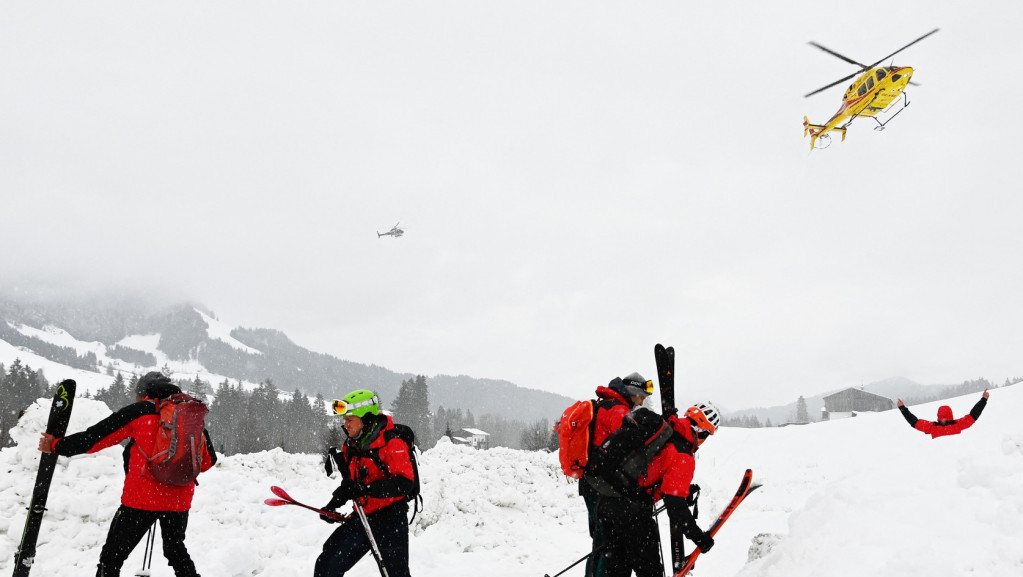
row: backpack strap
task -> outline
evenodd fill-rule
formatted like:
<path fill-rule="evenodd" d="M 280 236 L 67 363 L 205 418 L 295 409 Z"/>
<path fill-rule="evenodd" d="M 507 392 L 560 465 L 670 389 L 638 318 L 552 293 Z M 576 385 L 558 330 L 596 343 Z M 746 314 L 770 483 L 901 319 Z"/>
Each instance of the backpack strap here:
<path fill-rule="evenodd" d="M 685 438 L 682 434 L 675 432 L 675 434 L 671 436 L 671 442 L 679 452 L 691 455 L 694 455 L 697 447 L 692 442 Z"/>
<path fill-rule="evenodd" d="M 598 417 L 598 413 L 600 409 L 608 410 L 618 402 L 612 399 L 601 399 L 599 400 L 591 400 L 593 414 L 589 424 L 589 431 L 588 435 L 589 441 L 589 445 L 587 448 L 587 469 L 590 469 L 594 461 L 594 451 L 597 447 L 594 443 L 594 439 Z"/>
<path fill-rule="evenodd" d="M 645 472 L 650 463 L 660 450 L 667 444 L 674 434 L 674 430 L 665 422 L 654 436 L 649 439 L 641 449 L 626 459 L 622 466 L 622 470 L 630 480 L 638 480 Z"/>
<path fill-rule="evenodd" d="M 359 454 L 370 457 L 386 478 L 375 483 L 382 486 L 371 496 L 384 498 L 395 497 L 404 497 L 406 501 L 413 501 L 413 515 L 409 522 L 410 526 L 414 520 L 417 513 L 422 510 L 422 497 L 418 490 L 418 464 L 414 454 L 415 446 L 411 444 L 396 431 L 391 430 L 385 433 L 385 441 L 389 442 L 396 438 L 406 444 L 415 479 L 409 480 L 402 476 L 392 474 L 387 466 L 379 455 L 379 449 L 372 449 L 360 452 Z"/>

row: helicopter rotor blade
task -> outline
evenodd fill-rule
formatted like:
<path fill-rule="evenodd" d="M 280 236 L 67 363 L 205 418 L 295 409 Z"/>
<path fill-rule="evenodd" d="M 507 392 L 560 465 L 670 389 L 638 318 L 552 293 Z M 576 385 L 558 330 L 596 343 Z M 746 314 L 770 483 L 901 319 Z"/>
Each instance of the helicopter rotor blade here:
<path fill-rule="evenodd" d="M 846 62 L 859 66 L 864 69 L 869 67 L 823 46 L 815 42 L 811 41 L 807 43 L 812 46 L 816 47 L 821 50 Z"/>
<path fill-rule="evenodd" d="M 885 60 L 897 54 L 911 46 L 928 37 L 932 35 L 940 30 L 940 28 L 935 28 L 935 29 L 927 33 L 906 45 L 892 53 L 878 60 L 874 63 L 868 66 L 867 68 L 871 68 L 875 66 Z"/>
<path fill-rule="evenodd" d="M 814 42 L 808 43 L 820 49 L 846 61 L 861 67 L 860 70 L 823 87 L 804 95 L 805 98 L 816 94 L 848 80 L 868 69 L 876 66 L 885 60 L 897 54 L 911 46 L 939 31 L 941 28 L 936 28 L 911 42 L 901 48 L 869 65 L 863 65 L 826 48 Z"/>
<path fill-rule="evenodd" d="M 839 84 L 843 83 L 861 73 L 863 71 L 857 71 L 832 83 L 804 95 L 804 98 L 814 95 L 830 88 Z"/>

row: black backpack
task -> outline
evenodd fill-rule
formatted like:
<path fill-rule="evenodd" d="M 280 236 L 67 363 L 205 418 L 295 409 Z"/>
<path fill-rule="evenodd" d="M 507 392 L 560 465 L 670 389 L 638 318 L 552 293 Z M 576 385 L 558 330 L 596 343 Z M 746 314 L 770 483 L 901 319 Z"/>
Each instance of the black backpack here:
<path fill-rule="evenodd" d="M 622 426 L 594 451 L 592 458 L 592 469 L 583 478 L 601 495 L 609 497 L 645 498 L 645 491 L 639 488 L 639 479 L 646 471 L 651 461 L 664 446 L 671 441 L 680 451 L 693 452 L 692 445 L 673 430 L 660 415 L 646 408 L 638 408 L 623 419 Z"/>

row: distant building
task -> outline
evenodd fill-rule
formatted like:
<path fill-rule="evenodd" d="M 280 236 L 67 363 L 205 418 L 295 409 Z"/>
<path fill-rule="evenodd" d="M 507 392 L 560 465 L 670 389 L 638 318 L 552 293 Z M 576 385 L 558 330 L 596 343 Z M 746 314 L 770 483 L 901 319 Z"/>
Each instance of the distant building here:
<path fill-rule="evenodd" d="M 452 441 L 456 444 L 468 445 L 478 449 L 485 449 L 489 447 L 488 437 L 489 433 L 478 429 L 470 428 L 461 428 L 456 436 L 452 436 Z"/>
<path fill-rule="evenodd" d="M 891 399 L 855 388 L 849 388 L 823 397 L 825 405 L 821 412 L 822 420 L 828 420 L 842 418 L 853 417 L 862 412 L 879 412 L 893 409 L 895 404 Z"/>

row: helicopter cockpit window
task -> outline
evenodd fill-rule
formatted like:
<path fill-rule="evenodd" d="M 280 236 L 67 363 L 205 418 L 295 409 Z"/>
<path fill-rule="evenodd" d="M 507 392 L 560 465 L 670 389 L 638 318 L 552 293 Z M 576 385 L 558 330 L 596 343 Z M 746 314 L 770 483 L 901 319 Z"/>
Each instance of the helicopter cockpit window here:
<path fill-rule="evenodd" d="M 876 72 L 876 76 L 878 81 L 882 80 L 886 75 L 886 72 L 882 69 L 878 69 Z"/>
<path fill-rule="evenodd" d="M 861 84 L 857 92 L 858 95 L 861 96 L 866 95 L 867 87 L 865 83 Z"/>
<path fill-rule="evenodd" d="M 873 89 L 874 85 L 874 78 L 872 77 L 868 77 L 867 80 L 867 88 L 869 89 Z"/>

